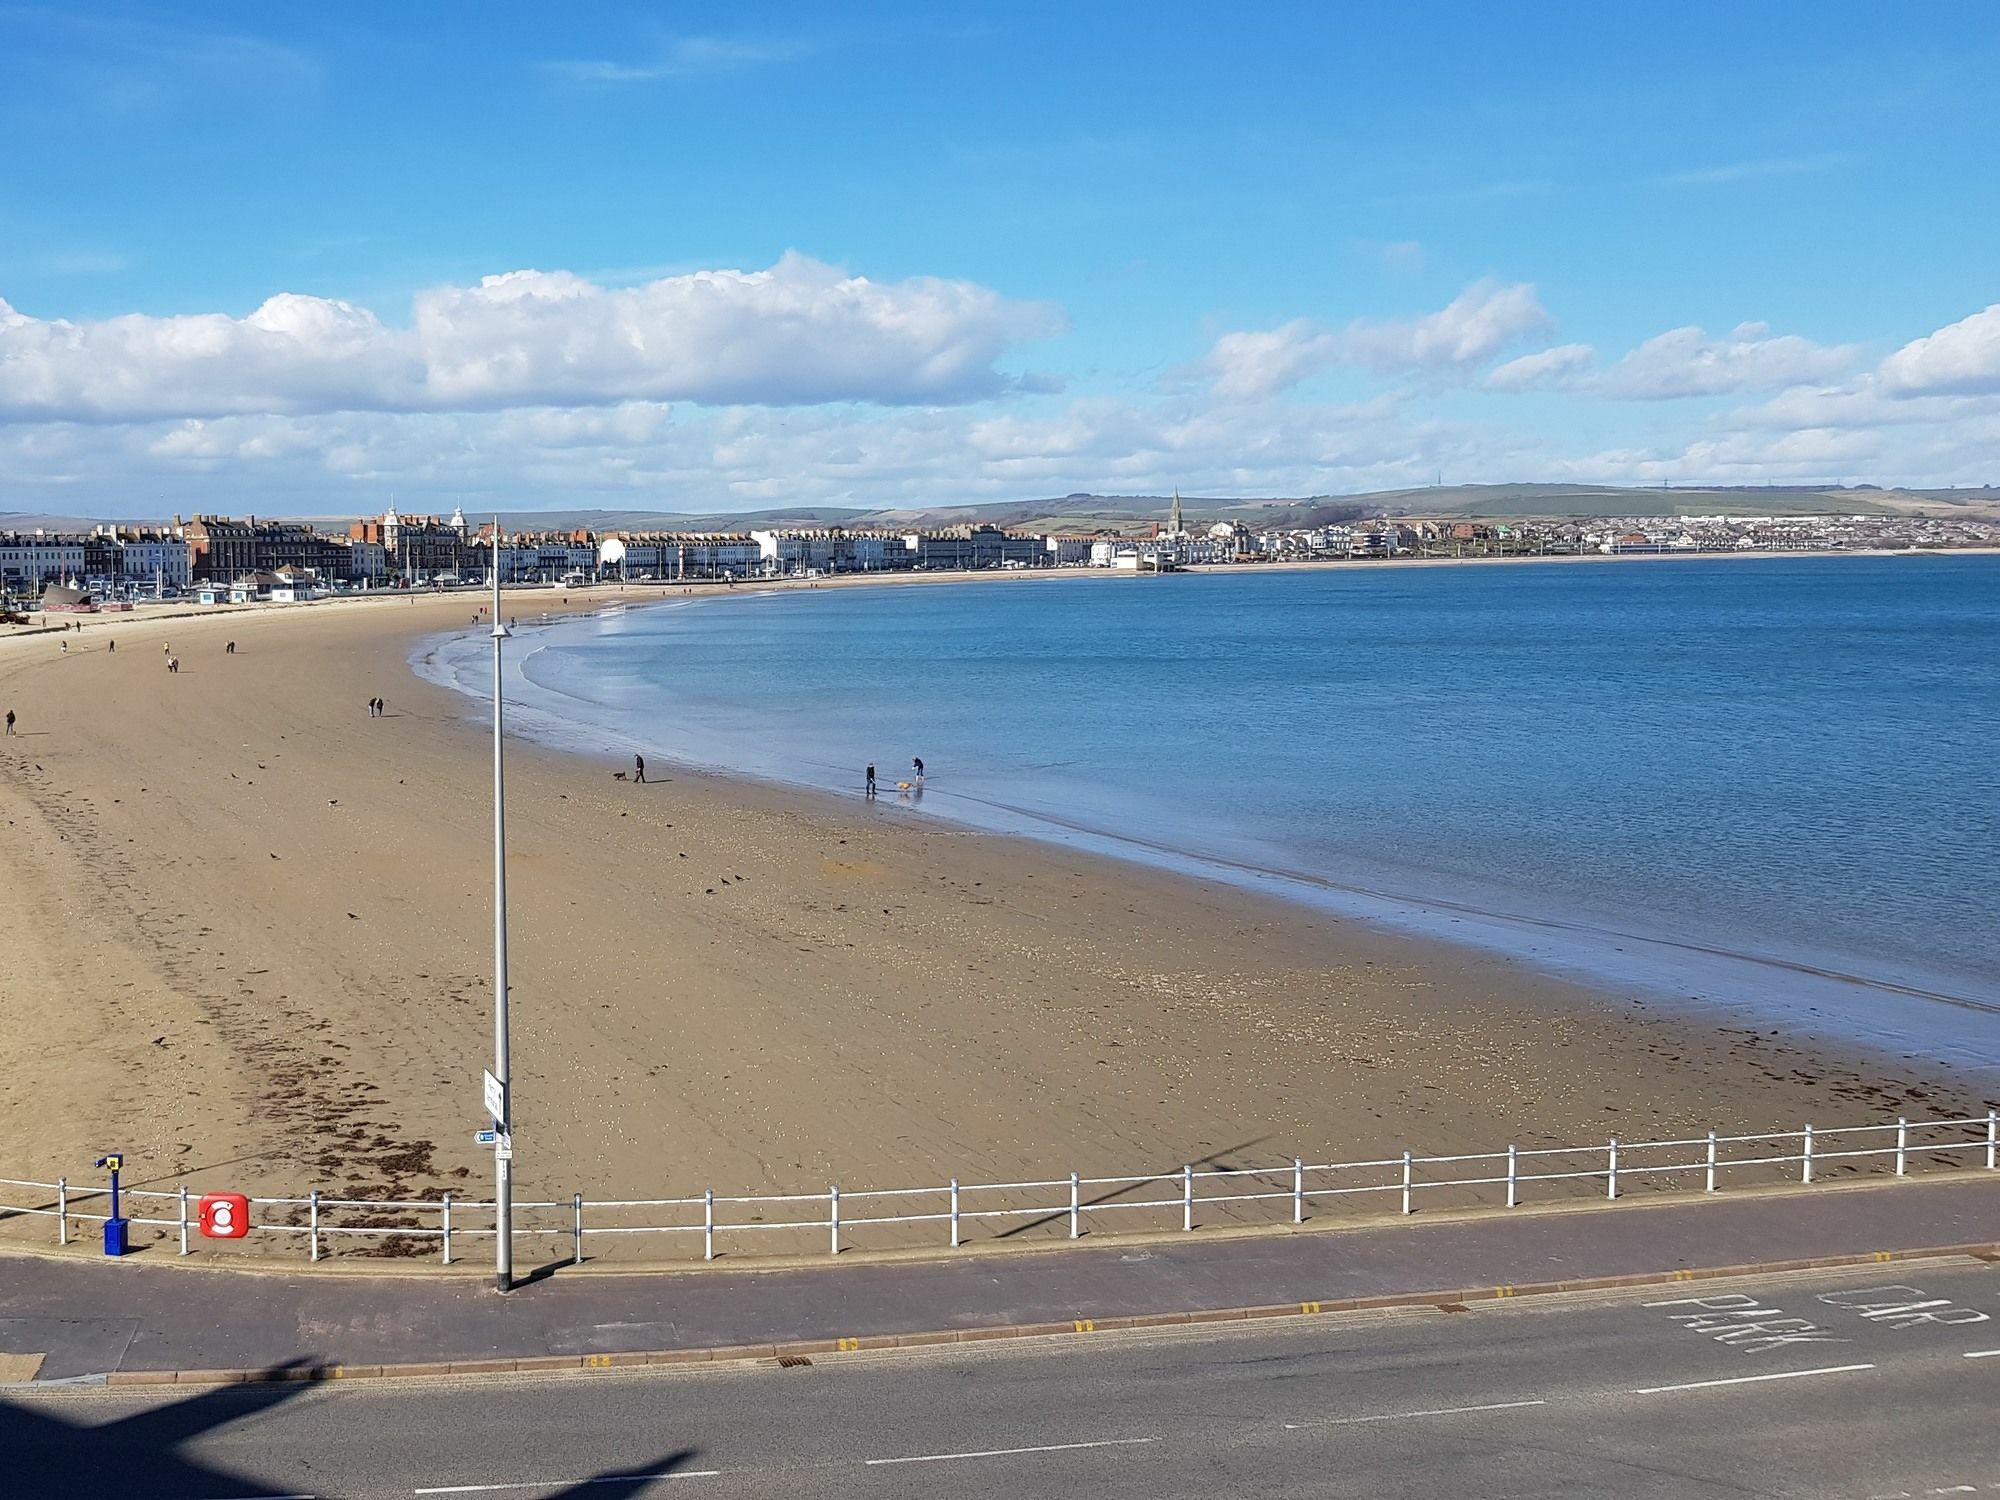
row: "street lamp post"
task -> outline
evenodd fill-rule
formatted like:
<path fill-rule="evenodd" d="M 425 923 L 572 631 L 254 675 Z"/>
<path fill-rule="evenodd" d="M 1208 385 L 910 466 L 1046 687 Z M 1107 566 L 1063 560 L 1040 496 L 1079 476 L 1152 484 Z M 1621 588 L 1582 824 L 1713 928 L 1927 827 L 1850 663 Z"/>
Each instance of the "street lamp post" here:
<path fill-rule="evenodd" d="M 509 633 L 500 610 L 499 529 L 496 515 L 494 522 L 492 639 L 494 651 L 493 736 L 495 1015 L 493 1079 L 499 1084 L 494 1115 L 495 1145 L 496 1289 L 505 1294 L 512 1288 L 512 1158 L 504 788 L 503 717 L 503 644 Z"/>

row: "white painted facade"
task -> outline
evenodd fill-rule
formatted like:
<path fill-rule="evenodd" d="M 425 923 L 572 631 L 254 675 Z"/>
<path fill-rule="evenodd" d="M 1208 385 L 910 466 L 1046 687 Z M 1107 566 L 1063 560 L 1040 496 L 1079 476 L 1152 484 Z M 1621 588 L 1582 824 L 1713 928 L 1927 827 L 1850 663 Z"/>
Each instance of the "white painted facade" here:
<path fill-rule="evenodd" d="M 185 540 L 169 537 L 155 538 L 123 539 L 118 544 L 120 578 L 132 582 L 150 584 L 157 581 L 169 589 L 183 589 L 191 582 L 191 547 Z"/>
<path fill-rule="evenodd" d="M 32 584 L 37 585 L 83 575 L 84 549 L 82 541 L 28 536 L 0 536 L 0 579 L 15 587 Z"/>

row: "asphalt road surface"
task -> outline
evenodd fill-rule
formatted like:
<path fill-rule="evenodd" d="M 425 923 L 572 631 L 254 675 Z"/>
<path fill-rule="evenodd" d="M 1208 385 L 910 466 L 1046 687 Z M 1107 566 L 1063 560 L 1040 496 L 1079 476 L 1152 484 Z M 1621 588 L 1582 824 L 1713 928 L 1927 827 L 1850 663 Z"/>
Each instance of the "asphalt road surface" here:
<path fill-rule="evenodd" d="M 105 1388 L 13 1387 L 0 1396 L 0 1492 L 200 1500 L 260 1497 L 587 1496 L 851 1496 L 1368 1497 L 1807 1497 L 1818 1500 L 2000 1493 L 2000 1266 L 1962 1261 L 1810 1273 L 1313 1320 L 825 1358 L 807 1363 L 313 1386 L 293 1384 L 140 1395 Z"/>

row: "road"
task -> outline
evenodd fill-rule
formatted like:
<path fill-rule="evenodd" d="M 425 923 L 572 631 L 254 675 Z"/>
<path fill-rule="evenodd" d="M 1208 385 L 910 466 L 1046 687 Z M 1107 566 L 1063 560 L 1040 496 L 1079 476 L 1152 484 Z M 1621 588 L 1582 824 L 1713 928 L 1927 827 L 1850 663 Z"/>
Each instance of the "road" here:
<path fill-rule="evenodd" d="M 9 1494 L 87 1492 L 175 1500 L 251 1497 L 595 1496 L 925 1496 L 983 1491 L 1012 1496 L 1435 1496 L 1808 1497 L 1812 1500 L 2000 1492 L 2000 1444 L 1990 1412 L 2000 1391 L 2000 1266 L 1954 1261 L 1750 1279 L 1274 1323 L 823 1358 L 810 1363 L 325 1385 L 238 1386 L 154 1396 L 100 1388 L 14 1386 L 0 1400 L 0 1457 Z"/>

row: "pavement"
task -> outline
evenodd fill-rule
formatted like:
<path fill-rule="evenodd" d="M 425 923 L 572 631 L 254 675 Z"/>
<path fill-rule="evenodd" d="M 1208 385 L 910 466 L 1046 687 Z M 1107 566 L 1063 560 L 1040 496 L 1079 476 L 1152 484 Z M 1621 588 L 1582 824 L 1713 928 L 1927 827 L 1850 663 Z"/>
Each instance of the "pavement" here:
<path fill-rule="evenodd" d="M 145 1388 L 17 1387 L 0 1395 L 6 1493 L 142 1495 L 151 1500 L 380 1500 L 468 1494 L 557 1500 L 627 1496 L 886 1497 L 978 1494 L 1121 1499 L 1300 1496 L 1595 1500 L 1894 1500 L 2000 1491 L 2000 1451 L 1990 1419 L 2000 1375 L 2000 1265 L 1961 1258 L 1436 1308 L 822 1359 L 546 1376 Z"/>
<path fill-rule="evenodd" d="M 1945 1179 L 1626 1202 L 1590 1209 L 1496 1211 L 1465 1218 L 1227 1237 L 1192 1235 L 1018 1252 L 967 1251 L 926 1259 L 634 1274 L 562 1270 L 502 1297 L 484 1280 L 435 1272 L 382 1276 L 195 1269 L 152 1255 L 113 1260 L 13 1254 L 0 1257 L 0 1380 L 139 1379 L 149 1374 L 278 1371 L 360 1375 L 509 1370 L 848 1352 L 886 1344 L 969 1342 L 1013 1334 L 1088 1333 L 1149 1322 L 1206 1321 L 1254 1311 L 1300 1316 L 1398 1300 L 1456 1305 L 1518 1293 L 1683 1277 L 1720 1270 L 1876 1259 L 1942 1249 L 1980 1252 L 2000 1245 L 2000 1174 Z"/>

